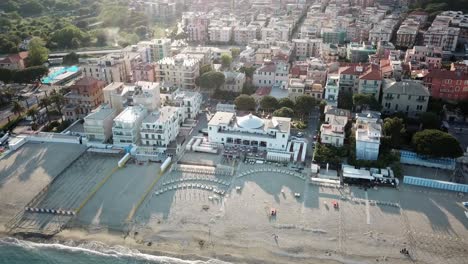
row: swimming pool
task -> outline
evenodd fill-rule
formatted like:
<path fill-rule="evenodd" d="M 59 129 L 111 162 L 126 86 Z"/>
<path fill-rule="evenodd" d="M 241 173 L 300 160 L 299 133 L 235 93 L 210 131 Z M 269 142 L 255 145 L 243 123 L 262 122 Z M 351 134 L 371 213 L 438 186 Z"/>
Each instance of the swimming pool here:
<path fill-rule="evenodd" d="M 44 84 L 52 84 L 57 82 L 71 75 L 66 73 L 72 73 L 70 74 L 76 73 L 80 70 L 78 66 L 74 65 L 76 66 L 64 67 L 59 67 L 51 68 L 50 70 L 50 74 L 46 77 L 42 78 L 41 81 Z"/>

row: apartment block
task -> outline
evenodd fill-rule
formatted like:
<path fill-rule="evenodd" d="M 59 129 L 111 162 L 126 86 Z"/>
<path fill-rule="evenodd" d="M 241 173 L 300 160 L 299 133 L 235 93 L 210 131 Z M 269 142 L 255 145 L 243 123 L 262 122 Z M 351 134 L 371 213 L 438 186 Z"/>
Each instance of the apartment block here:
<path fill-rule="evenodd" d="M 200 56 L 181 54 L 179 54 L 173 57 L 167 57 L 157 62 L 155 67 L 156 75 L 156 79 L 160 82 L 169 82 L 179 86 L 184 89 L 195 89 L 196 86 L 195 81 L 199 74 L 199 64 L 201 59 Z"/>
<path fill-rule="evenodd" d="M 141 139 L 140 130 L 143 119 L 147 116 L 147 109 L 142 106 L 128 106 L 118 115 L 114 119 L 112 128 L 113 140 L 113 144 L 119 146 L 128 146 L 133 144 L 137 145 L 140 144 L 140 137 Z"/>
<path fill-rule="evenodd" d="M 428 88 L 418 81 L 406 80 L 398 82 L 394 80 L 386 80 L 384 83 L 382 100 L 383 112 L 387 114 L 390 114 L 398 112 L 402 112 L 411 117 L 415 117 L 422 113 L 426 112 L 427 110 L 430 94 Z"/>
<path fill-rule="evenodd" d="M 80 67 L 85 77 L 91 77 L 96 79 L 101 80 L 109 84 L 113 82 L 126 82 L 130 81 L 130 76 L 127 65 L 130 62 L 125 62 L 126 58 L 124 54 L 111 54 L 95 59 L 96 58 L 80 60 Z"/>
<path fill-rule="evenodd" d="M 108 142 L 108 141 L 112 136 L 112 130 L 113 120 L 116 115 L 116 110 L 111 108 L 107 105 L 101 105 L 85 117 L 84 118 L 83 129 L 84 127 L 84 132 L 88 141 L 94 141 L 102 143 Z"/>
<path fill-rule="evenodd" d="M 69 87 L 70 91 L 64 96 L 65 101 L 65 105 L 62 110 L 65 120 L 74 121 L 84 117 L 90 113 L 94 109 L 100 105 L 104 100 L 103 93 L 103 89 L 105 86 L 105 82 L 95 79 L 91 77 L 83 77 L 77 81 Z"/>
<path fill-rule="evenodd" d="M 150 113 L 143 119 L 141 129 L 140 131 L 141 135 L 141 144 L 145 146 L 160 147 L 167 148 L 171 142 L 175 141 L 180 129 L 181 122 L 180 118 L 181 114 L 180 115 L 181 109 L 178 107 L 169 106 L 165 106 Z"/>
<path fill-rule="evenodd" d="M 380 144 L 380 140 L 382 133 L 382 121 L 380 118 L 380 113 L 372 111 L 364 111 L 361 113 L 356 114 L 355 134 L 356 144 L 356 160 L 376 160 L 378 159 Z"/>

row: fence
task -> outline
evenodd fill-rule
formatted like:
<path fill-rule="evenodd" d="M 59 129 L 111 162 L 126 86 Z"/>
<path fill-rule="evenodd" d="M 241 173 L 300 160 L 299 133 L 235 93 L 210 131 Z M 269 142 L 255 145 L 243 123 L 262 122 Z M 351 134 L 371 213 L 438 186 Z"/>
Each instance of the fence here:
<path fill-rule="evenodd" d="M 404 164 L 415 165 L 427 167 L 445 169 L 454 170 L 456 165 L 455 159 L 447 158 L 438 158 L 440 159 L 430 158 L 426 157 L 413 152 L 400 150 L 400 162 Z"/>
<path fill-rule="evenodd" d="M 446 190 L 460 192 L 468 193 L 468 185 L 449 182 L 435 180 L 408 176 L 404 176 L 403 182 L 406 184 L 431 188 Z"/>

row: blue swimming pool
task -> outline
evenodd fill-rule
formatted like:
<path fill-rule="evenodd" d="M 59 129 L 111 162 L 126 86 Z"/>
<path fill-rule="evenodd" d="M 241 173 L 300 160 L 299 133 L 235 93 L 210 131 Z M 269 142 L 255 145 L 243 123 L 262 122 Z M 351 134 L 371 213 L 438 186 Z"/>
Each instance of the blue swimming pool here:
<path fill-rule="evenodd" d="M 59 80 L 61 78 L 57 78 L 61 75 L 68 72 L 75 73 L 79 71 L 80 70 L 78 66 L 71 66 L 69 67 L 63 67 L 53 68 L 51 69 L 51 73 L 46 77 L 42 78 L 41 81 L 44 84 L 49 84 L 54 83 L 54 82 Z"/>

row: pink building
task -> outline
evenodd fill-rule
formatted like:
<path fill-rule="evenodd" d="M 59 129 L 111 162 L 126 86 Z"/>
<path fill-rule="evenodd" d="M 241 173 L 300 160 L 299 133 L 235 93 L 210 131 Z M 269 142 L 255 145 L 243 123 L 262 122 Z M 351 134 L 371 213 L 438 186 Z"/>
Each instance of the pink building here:
<path fill-rule="evenodd" d="M 149 63 L 144 63 L 142 62 L 132 67 L 132 74 L 133 82 L 145 81 L 148 82 L 155 82 L 155 74 L 154 65 Z"/>

